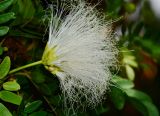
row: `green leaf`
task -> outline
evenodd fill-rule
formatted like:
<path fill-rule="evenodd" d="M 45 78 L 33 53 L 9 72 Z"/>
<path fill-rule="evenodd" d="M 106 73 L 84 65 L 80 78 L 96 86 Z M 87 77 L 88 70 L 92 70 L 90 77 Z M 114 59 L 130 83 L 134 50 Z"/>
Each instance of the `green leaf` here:
<path fill-rule="evenodd" d="M 145 93 L 134 89 L 127 89 L 129 90 L 125 90 L 126 93 L 128 97 L 129 97 L 142 101 L 147 101 L 152 102 L 151 98 Z"/>
<path fill-rule="evenodd" d="M 12 115 L 8 109 L 1 103 L 0 104 L 0 116 L 12 116 Z"/>
<path fill-rule="evenodd" d="M 150 102 L 146 101 L 142 101 L 142 102 L 146 108 L 148 113 L 148 116 L 159 116 L 159 114 L 158 110 L 155 105 Z"/>
<path fill-rule="evenodd" d="M 113 83 L 117 84 L 120 88 L 125 89 L 130 89 L 134 87 L 134 83 L 131 81 L 118 76 L 112 78 Z"/>
<path fill-rule="evenodd" d="M 6 26 L 2 26 L 1 28 L 0 26 L 0 36 L 3 36 L 8 33 L 9 29 L 10 28 Z"/>
<path fill-rule="evenodd" d="M 14 0 L 4 0 L 0 2 L 0 12 L 6 9 L 12 4 Z"/>
<path fill-rule="evenodd" d="M 31 113 L 38 109 L 42 104 L 42 101 L 38 100 L 36 101 L 35 101 L 26 106 L 26 108 L 24 110 L 25 113 Z"/>
<path fill-rule="evenodd" d="M 136 58 L 136 57 L 131 54 L 127 55 L 128 54 L 123 53 L 124 55 L 124 59 L 133 60 L 137 59 Z M 129 50 L 126 52 L 131 52 Z M 126 61 L 126 63 L 127 63 L 127 62 Z"/>
<path fill-rule="evenodd" d="M 136 61 L 135 60 L 134 58 L 133 60 L 134 56 L 124 56 L 123 63 L 129 65 L 133 67 L 138 67 L 138 65 Z"/>
<path fill-rule="evenodd" d="M 0 65 L 0 79 L 3 79 L 8 73 L 10 69 L 11 62 L 9 57 L 7 56 L 6 56 Z"/>
<path fill-rule="evenodd" d="M 6 90 L 12 91 L 16 91 L 20 90 L 20 85 L 15 81 L 11 81 L 3 83 L 3 88 Z"/>
<path fill-rule="evenodd" d="M 115 87 L 111 87 L 111 92 L 110 96 L 111 94 L 111 99 L 114 104 L 116 108 L 120 110 L 123 109 L 125 102 L 125 93 L 121 90 Z"/>
<path fill-rule="evenodd" d="M 129 98 L 130 103 L 141 113 L 142 113 L 142 116 L 148 116 L 147 113 L 147 109 L 145 107 L 140 101 L 133 98 Z"/>
<path fill-rule="evenodd" d="M 132 89 L 128 89 L 130 90 L 126 90 L 126 93 L 134 106 L 144 115 L 151 116 L 159 116 L 158 110 L 154 104 L 152 102 L 151 98 L 146 94 L 140 91 Z"/>
<path fill-rule="evenodd" d="M 0 92 L 0 99 L 4 100 L 3 101 L 11 103 L 16 105 L 20 105 L 21 101 L 22 101 L 22 97 L 18 95 L 17 95 L 14 93 L 7 91 L 3 90 L 1 91 Z"/>
<path fill-rule="evenodd" d="M 39 112 L 35 112 L 29 115 L 30 116 L 47 116 L 47 112 L 43 111 L 37 111 Z"/>
<path fill-rule="evenodd" d="M 131 103 L 137 110 L 141 112 L 143 116 L 159 116 L 159 114 L 158 110 L 154 104 L 150 101 L 138 99 L 133 98 L 129 98 L 129 99 Z"/>
<path fill-rule="evenodd" d="M 11 12 L 10 12 L 8 13 L 7 13 L 0 15 L 0 24 L 6 23 L 7 22 L 11 20 L 11 19 L 15 19 L 15 13 Z"/>
<path fill-rule="evenodd" d="M 135 77 L 135 73 L 133 69 L 133 68 L 128 65 L 125 65 L 127 77 L 131 80 L 133 81 Z"/>

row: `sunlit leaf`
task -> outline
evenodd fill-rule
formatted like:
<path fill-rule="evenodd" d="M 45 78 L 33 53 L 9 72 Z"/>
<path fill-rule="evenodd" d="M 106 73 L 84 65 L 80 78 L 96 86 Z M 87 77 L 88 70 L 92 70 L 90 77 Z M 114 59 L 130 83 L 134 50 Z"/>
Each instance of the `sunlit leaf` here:
<path fill-rule="evenodd" d="M 0 2 L 0 12 L 6 9 L 12 4 L 14 0 L 4 0 Z"/>
<path fill-rule="evenodd" d="M 11 12 L 3 14 L 0 15 L 0 24 L 5 23 L 11 20 L 11 19 L 15 19 L 15 13 Z"/>
<path fill-rule="evenodd" d="M 0 65 L 0 79 L 3 79 L 8 73 L 10 69 L 11 62 L 9 57 L 7 56 L 6 56 Z"/>
<path fill-rule="evenodd" d="M 138 65 L 137 62 L 133 59 L 134 57 L 131 56 L 127 56 L 123 59 L 123 63 L 132 66 L 132 67 L 138 67 Z M 132 58 L 132 59 L 131 59 Z"/>
<path fill-rule="evenodd" d="M 135 77 L 135 73 L 133 69 L 133 68 L 128 65 L 125 65 L 127 77 L 131 80 L 133 81 Z"/>
<path fill-rule="evenodd" d="M 138 100 L 147 101 L 152 102 L 151 98 L 146 94 L 143 92 L 133 89 L 129 89 L 125 90 L 126 94 L 130 97 L 134 98 Z"/>
<path fill-rule="evenodd" d="M 12 116 L 12 115 L 8 109 L 1 103 L 0 104 L 0 116 Z"/>
<path fill-rule="evenodd" d="M 20 105 L 21 101 L 22 101 L 22 97 L 14 93 L 7 91 L 4 90 L 0 91 L 0 99 L 6 102 L 8 102 L 16 105 Z"/>
<path fill-rule="evenodd" d="M 3 84 L 3 88 L 6 90 L 12 91 L 16 91 L 20 90 L 20 85 L 15 81 L 9 81 L 4 83 Z"/>
<path fill-rule="evenodd" d="M 113 83 L 117 84 L 120 88 L 125 89 L 130 89 L 134 87 L 134 83 L 131 81 L 118 76 L 116 76 L 112 78 Z"/>
<path fill-rule="evenodd" d="M 9 29 L 10 28 L 6 26 L 2 26 L 1 28 L 0 26 L 0 36 L 3 36 L 8 33 Z"/>

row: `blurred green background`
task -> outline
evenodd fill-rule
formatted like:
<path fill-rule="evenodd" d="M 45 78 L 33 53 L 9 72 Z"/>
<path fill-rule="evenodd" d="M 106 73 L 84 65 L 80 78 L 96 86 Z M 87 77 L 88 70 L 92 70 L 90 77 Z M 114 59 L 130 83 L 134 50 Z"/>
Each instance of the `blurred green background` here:
<path fill-rule="evenodd" d="M 112 20 L 113 24 L 114 36 L 117 42 L 117 46 L 120 51 L 118 58 L 118 69 L 112 71 L 114 75 L 111 83 L 110 90 L 107 92 L 105 101 L 94 109 L 89 108 L 85 111 L 79 108 L 76 115 L 85 116 L 104 116 L 108 115 L 117 116 L 159 116 L 160 106 L 160 92 L 159 94 L 160 86 L 160 32 L 160 2 L 156 0 L 88 0 L 88 2 L 96 6 L 98 10 L 106 15 L 106 20 Z M 47 27 L 48 23 L 47 18 L 48 13 L 47 11 L 50 3 L 57 5 L 57 0 L 0 0 L 0 62 L 1 60 L 0 69 L 0 116 L 55 116 L 53 115 L 63 116 L 65 112 L 63 108 L 63 99 L 57 78 L 45 70 L 43 66 L 38 66 L 24 70 L 15 74 L 7 75 L 9 70 L 41 59 L 42 54 L 48 38 L 48 31 Z"/>

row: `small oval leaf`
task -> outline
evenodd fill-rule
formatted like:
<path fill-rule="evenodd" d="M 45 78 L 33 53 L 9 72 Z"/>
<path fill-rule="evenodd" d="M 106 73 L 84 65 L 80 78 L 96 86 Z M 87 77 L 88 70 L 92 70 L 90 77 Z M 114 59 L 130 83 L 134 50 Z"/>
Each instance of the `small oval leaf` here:
<path fill-rule="evenodd" d="M 3 101 L 11 103 L 16 105 L 20 105 L 21 101 L 22 101 L 22 97 L 14 93 L 7 91 L 3 90 L 1 91 L 0 92 L 0 99 L 4 100 Z"/>
<path fill-rule="evenodd" d="M 1 28 L 0 26 L 0 36 L 3 36 L 8 33 L 9 29 L 10 28 L 6 26 L 2 26 Z"/>
<path fill-rule="evenodd" d="M 8 109 L 1 103 L 0 104 L 0 116 L 12 116 L 12 115 Z"/>
<path fill-rule="evenodd" d="M 26 107 L 24 110 L 25 113 L 31 113 L 36 110 L 42 105 L 42 101 L 38 100 L 36 101 L 35 101 L 31 103 L 27 106 Z"/>
<path fill-rule="evenodd" d="M 0 24 L 6 23 L 7 22 L 12 19 L 15 19 L 15 13 L 11 12 L 7 13 L 0 15 Z"/>
<path fill-rule="evenodd" d="M 16 91 L 20 90 L 20 85 L 15 81 L 11 81 L 3 83 L 3 88 L 6 90 L 12 91 Z"/>
<path fill-rule="evenodd" d="M 129 97 L 142 101 L 148 101 L 152 102 L 151 98 L 145 93 L 134 89 L 128 89 L 124 91 L 126 92 L 126 93 L 128 97 Z"/>
<path fill-rule="evenodd" d="M 0 12 L 8 8 L 13 2 L 13 0 L 4 0 L 0 2 Z"/>
<path fill-rule="evenodd" d="M 136 68 L 138 67 L 138 63 L 134 60 L 128 58 L 131 58 L 133 56 L 130 57 L 129 55 L 127 58 L 127 56 L 123 59 L 123 63 L 127 65 L 129 65 Z"/>
<path fill-rule="evenodd" d="M 10 69 L 11 62 L 9 56 L 6 56 L 0 65 L 0 79 L 3 79 L 8 73 Z"/>
<path fill-rule="evenodd" d="M 126 67 L 126 73 L 128 78 L 132 81 L 135 79 L 135 73 L 133 69 L 133 68 L 128 65 L 124 66 Z"/>
<path fill-rule="evenodd" d="M 117 84 L 120 88 L 125 89 L 130 89 L 134 87 L 134 83 L 130 80 L 122 78 L 123 77 L 116 76 L 112 78 L 113 83 Z"/>

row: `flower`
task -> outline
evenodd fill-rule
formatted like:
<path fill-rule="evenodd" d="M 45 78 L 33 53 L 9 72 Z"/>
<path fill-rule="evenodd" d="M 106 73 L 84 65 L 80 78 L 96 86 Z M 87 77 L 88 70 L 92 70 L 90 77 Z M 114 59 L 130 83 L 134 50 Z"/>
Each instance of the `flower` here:
<path fill-rule="evenodd" d="M 42 61 L 46 69 L 50 71 L 53 74 L 57 75 L 58 79 L 59 79 L 64 96 L 66 107 L 69 102 L 73 106 L 78 104 L 78 106 L 83 105 L 90 106 L 94 107 L 103 100 L 104 96 L 109 85 L 109 81 L 112 75 L 110 71 L 110 67 L 114 67 L 116 62 L 116 56 L 118 52 L 113 41 L 112 32 L 111 21 L 105 21 L 105 17 L 101 14 L 93 7 L 89 5 L 84 2 L 79 2 L 75 5 L 72 5 L 69 12 L 66 16 L 62 17 L 63 12 L 58 12 L 54 17 L 52 12 L 49 27 L 49 39 L 44 52 L 42 59 Z"/>

